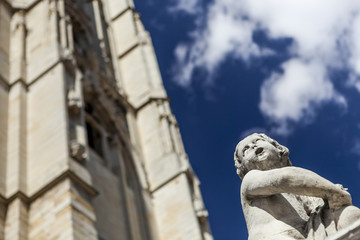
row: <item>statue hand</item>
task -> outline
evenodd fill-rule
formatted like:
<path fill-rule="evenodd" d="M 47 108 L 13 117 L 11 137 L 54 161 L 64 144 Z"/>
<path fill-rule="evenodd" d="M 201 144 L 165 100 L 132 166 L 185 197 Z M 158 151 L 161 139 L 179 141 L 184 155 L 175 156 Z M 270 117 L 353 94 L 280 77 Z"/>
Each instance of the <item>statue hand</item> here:
<path fill-rule="evenodd" d="M 335 184 L 336 188 L 337 188 L 339 193 L 337 194 L 333 194 L 328 200 L 330 209 L 337 209 L 343 206 L 347 206 L 352 205 L 352 200 L 351 195 L 347 192 L 347 188 L 345 188 L 340 184 Z"/>

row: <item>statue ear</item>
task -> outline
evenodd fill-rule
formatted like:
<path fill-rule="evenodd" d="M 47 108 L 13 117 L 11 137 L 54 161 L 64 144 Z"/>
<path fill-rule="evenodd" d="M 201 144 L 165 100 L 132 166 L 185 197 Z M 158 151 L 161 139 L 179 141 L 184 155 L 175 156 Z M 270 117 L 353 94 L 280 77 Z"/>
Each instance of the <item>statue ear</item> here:
<path fill-rule="evenodd" d="M 240 169 L 237 169 L 237 175 L 240 177 L 241 181 L 244 177 L 244 175 Z"/>
<path fill-rule="evenodd" d="M 288 148 L 287 148 L 284 146 L 280 146 L 281 154 L 282 161 L 285 166 L 292 166 L 292 164 L 289 158 L 289 152 Z"/>
<path fill-rule="evenodd" d="M 238 147 L 237 145 L 234 153 L 234 159 L 237 176 L 238 175 L 242 180 L 240 168 L 241 167 L 240 160 L 238 156 Z"/>

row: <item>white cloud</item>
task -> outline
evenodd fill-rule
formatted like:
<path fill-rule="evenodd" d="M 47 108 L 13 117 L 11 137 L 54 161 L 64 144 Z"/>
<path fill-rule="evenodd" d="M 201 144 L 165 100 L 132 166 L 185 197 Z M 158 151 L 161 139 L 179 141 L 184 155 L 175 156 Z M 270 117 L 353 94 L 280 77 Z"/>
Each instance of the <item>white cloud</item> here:
<path fill-rule="evenodd" d="M 191 33 L 194 41 L 189 44 L 180 43 L 175 50 L 175 56 L 177 60 L 175 69 L 176 73 L 175 80 L 181 85 L 186 86 L 190 84 L 193 71 L 197 68 L 202 68 L 206 70 L 211 80 L 213 74 L 224 60 L 230 56 L 243 59 L 247 61 L 253 56 L 261 56 L 273 54 L 271 50 L 259 48 L 259 46 L 253 42 L 252 33 L 255 27 L 253 22 L 242 19 L 241 10 L 239 6 L 233 7 L 228 0 L 216 1 L 210 8 L 207 17 L 206 27 L 200 30 L 197 30 Z"/>
<path fill-rule="evenodd" d="M 350 70 L 350 78 L 343 81 L 360 92 L 360 5 L 357 0 L 313 0 L 215 0 L 209 5 L 205 20 L 202 24 L 198 24 L 196 29 L 191 33 L 192 41 L 187 43 L 182 43 L 176 48 L 175 55 L 177 60 L 175 80 L 181 85 L 186 86 L 190 85 L 194 70 L 199 69 L 205 70 L 211 78 L 221 64 L 229 57 L 241 59 L 251 65 L 251 59 L 255 57 L 263 57 L 275 53 L 254 42 L 253 35 L 256 31 L 264 31 L 268 38 L 272 39 L 291 38 L 293 42 L 289 50 L 292 57 L 282 65 L 282 72 L 273 72 L 265 79 L 261 88 L 261 97 L 259 106 L 262 113 L 278 126 L 278 130 L 283 133 L 287 133 L 286 129 L 289 121 L 296 122 L 313 116 L 317 107 L 326 102 L 332 101 L 345 107 L 346 99 L 337 92 L 330 78 L 329 70 Z"/>
<path fill-rule="evenodd" d="M 198 0 L 175 0 L 171 2 L 173 3 L 172 4 L 168 9 L 171 13 L 176 12 L 183 12 L 191 15 L 195 14 L 199 14 L 201 11 L 199 4 L 200 4 Z"/>
<path fill-rule="evenodd" d="M 248 129 L 244 131 L 240 134 L 239 140 L 241 140 L 250 135 L 254 133 L 263 133 L 268 134 L 266 130 L 266 129 L 259 127 L 254 127 L 249 129 Z"/>
<path fill-rule="evenodd" d="M 315 61 L 305 62 L 303 60 L 294 58 L 282 64 L 283 73 L 274 73 L 267 79 L 265 81 L 261 88 L 261 95 L 260 110 L 267 116 L 276 122 L 280 122 L 286 119 L 296 121 L 305 116 L 312 115 L 311 111 L 321 102 L 332 100 L 342 105 L 346 104 L 345 99 L 335 91 L 332 82 L 328 80 L 323 64 Z"/>
<path fill-rule="evenodd" d="M 351 149 L 351 151 L 352 153 L 360 156 L 360 139 L 356 139 L 354 144 Z"/>

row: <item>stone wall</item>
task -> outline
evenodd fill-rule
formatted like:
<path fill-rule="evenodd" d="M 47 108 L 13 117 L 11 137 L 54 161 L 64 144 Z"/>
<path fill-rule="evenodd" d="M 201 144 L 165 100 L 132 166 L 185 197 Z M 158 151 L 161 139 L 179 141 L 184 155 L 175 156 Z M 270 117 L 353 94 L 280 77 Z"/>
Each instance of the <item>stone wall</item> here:
<path fill-rule="evenodd" d="M 69 239 L 98 239 L 94 224 L 96 218 L 91 205 L 85 193 L 71 181 L 67 179 L 61 182 L 55 186 L 33 202 L 30 206 L 28 212 L 29 231 L 28 236 L 28 240 Z"/>
<path fill-rule="evenodd" d="M 9 8 L 5 3 L 1 2 L 0 3 L 0 28 L 1 32 L 0 37 L 0 77 L 3 81 L 7 81 L 9 78 L 9 60 L 10 38 L 10 26 L 11 12 Z"/>
<path fill-rule="evenodd" d="M 196 177 L 191 168 L 184 149 L 176 120 L 171 111 L 168 98 L 164 88 L 149 34 L 144 28 L 131 0 L 73 1 L 0 0 L 0 239 L 10 240 L 45 239 L 127 239 L 132 240 L 211 239 L 205 215 L 199 217 L 198 210 L 206 212 L 203 206 Z"/>
<path fill-rule="evenodd" d="M 0 32 L 1 30 L 0 39 L 0 194 L 5 195 L 5 174 L 6 170 L 7 138 L 7 123 L 8 101 L 8 89 L 7 84 L 9 77 L 9 59 L 10 37 L 10 19 L 11 15 L 10 10 L 6 5 L 6 4 L 0 1 Z"/>
<path fill-rule="evenodd" d="M 116 239 L 116 237 L 123 239 L 129 239 L 131 234 L 127 213 L 128 215 L 127 208 L 121 208 L 117 206 L 126 206 L 126 201 L 123 187 L 121 184 L 122 179 L 118 179 L 118 177 L 110 172 L 108 168 L 101 163 L 94 154 L 90 153 L 88 168 L 92 176 L 94 186 L 101 194 L 94 199 L 93 203 L 97 219 L 96 226 L 101 237 L 105 239 Z"/>
<path fill-rule="evenodd" d="M 27 114 L 27 181 L 28 192 L 31 195 L 63 172 L 68 168 L 68 156 L 69 152 L 68 148 L 67 119 L 65 102 L 65 89 L 63 73 L 63 66 L 60 64 L 45 74 L 41 79 L 30 86 L 28 91 Z"/>
<path fill-rule="evenodd" d="M 26 62 L 27 66 L 26 75 L 26 82 L 31 83 L 42 78 L 42 75 L 52 68 L 56 64 L 60 61 L 60 57 L 57 26 L 58 24 L 57 14 L 56 13 L 55 2 L 40 1 L 26 13 L 26 27 L 27 31 L 25 44 L 26 48 Z M 58 75 L 59 78 L 64 76 Z"/>
<path fill-rule="evenodd" d="M 0 194 L 5 195 L 5 184 L 6 170 L 7 148 L 7 123 L 8 103 L 8 92 L 6 91 L 6 87 L 1 84 L 0 85 Z"/>
<path fill-rule="evenodd" d="M 177 239 L 198 240 L 203 239 L 200 227 L 192 205 L 192 194 L 188 185 L 188 180 L 185 174 L 181 174 L 168 184 L 154 193 L 154 201 L 158 224 L 162 230 L 159 234 L 161 239 L 165 240 L 168 239 Z"/>

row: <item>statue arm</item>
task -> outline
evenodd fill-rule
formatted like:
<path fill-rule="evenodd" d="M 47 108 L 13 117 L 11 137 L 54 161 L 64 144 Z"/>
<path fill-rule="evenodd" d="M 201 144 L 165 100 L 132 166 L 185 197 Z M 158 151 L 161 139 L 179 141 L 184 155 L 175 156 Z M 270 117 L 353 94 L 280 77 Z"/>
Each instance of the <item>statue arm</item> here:
<path fill-rule="evenodd" d="M 345 205 L 351 205 L 351 196 L 341 185 L 337 185 L 311 171 L 302 168 L 294 167 L 283 167 L 285 168 L 274 169 L 265 171 L 255 170 L 249 171 L 245 177 L 244 177 L 241 189 L 242 194 L 248 199 L 259 198 L 281 193 L 290 193 L 298 195 L 312 196 L 322 198 L 328 200 L 330 208 L 335 209 Z"/>

